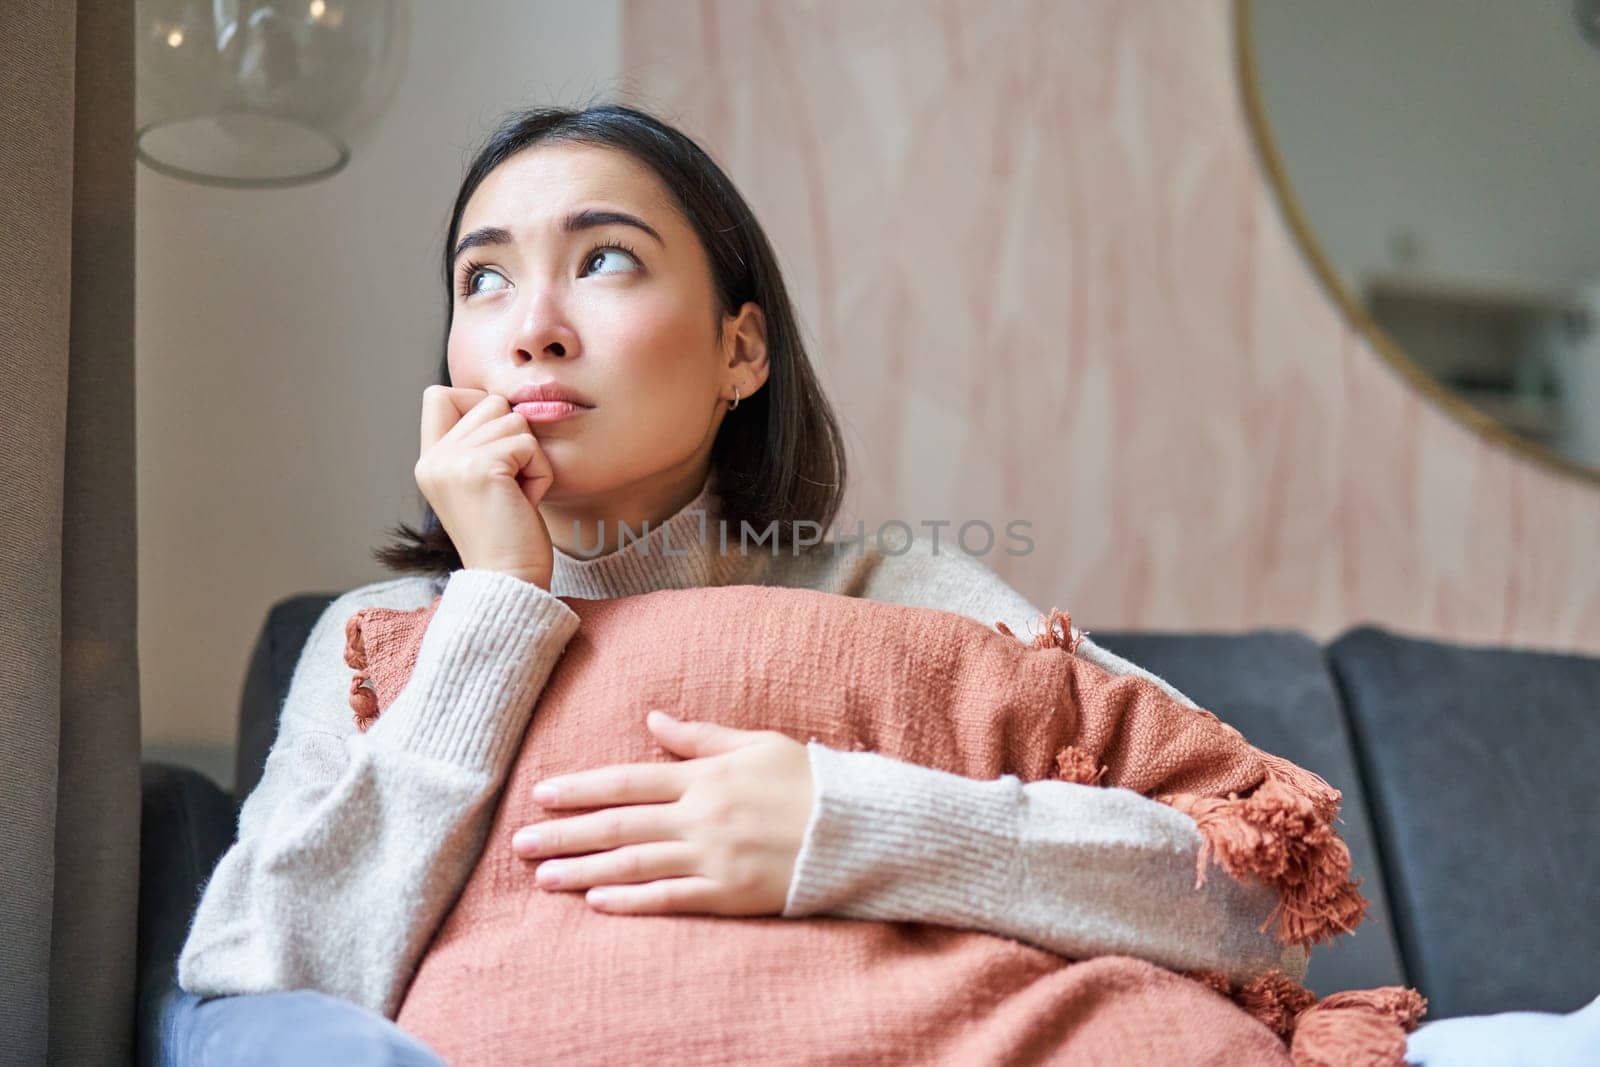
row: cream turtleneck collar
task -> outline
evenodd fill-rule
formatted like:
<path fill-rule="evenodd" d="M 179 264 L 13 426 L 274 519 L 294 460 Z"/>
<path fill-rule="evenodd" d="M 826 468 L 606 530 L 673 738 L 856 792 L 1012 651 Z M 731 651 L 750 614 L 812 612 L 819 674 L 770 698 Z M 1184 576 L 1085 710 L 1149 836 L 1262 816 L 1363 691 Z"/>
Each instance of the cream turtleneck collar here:
<path fill-rule="evenodd" d="M 661 523 L 650 522 L 648 535 L 629 540 L 623 547 L 590 559 L 554 547 L 551 591 L 554 595 L 590 599 L 606 599 L 640 594 L 664 588 L 690 588 L 731 584 L 742 562 L 738 551 L 719 551 L 718 520 L 722 514 L 714 474 L 709 474 L 698 495 Z M 442 589 L 448 578 L 438 578 L 435 584 Z"/>

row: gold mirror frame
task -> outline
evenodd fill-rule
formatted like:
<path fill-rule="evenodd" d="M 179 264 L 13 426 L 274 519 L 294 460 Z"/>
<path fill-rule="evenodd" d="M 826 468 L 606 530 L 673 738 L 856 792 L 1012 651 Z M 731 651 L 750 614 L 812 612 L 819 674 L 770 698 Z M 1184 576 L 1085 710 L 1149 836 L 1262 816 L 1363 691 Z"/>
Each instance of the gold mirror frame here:
<path fill-rule="evenodd" d="M 1261 97 L 1251 20 L 1252 0 L 1233 0 L 1235 55 L 1239 87 L 1259 161 L 1275 193 L 1283 217 L 1327 296 L 1339 307 L 1346 320 L 1403 379 L 1466 428 L 1552 470 L 1600 487 L 1600 469 L 1583 464 L 1535 441 L 1519 435 L 1457 395 L 1426 372 L 1374 321 L 1343 281 L 1324 252 L 1289 181 Z"/>

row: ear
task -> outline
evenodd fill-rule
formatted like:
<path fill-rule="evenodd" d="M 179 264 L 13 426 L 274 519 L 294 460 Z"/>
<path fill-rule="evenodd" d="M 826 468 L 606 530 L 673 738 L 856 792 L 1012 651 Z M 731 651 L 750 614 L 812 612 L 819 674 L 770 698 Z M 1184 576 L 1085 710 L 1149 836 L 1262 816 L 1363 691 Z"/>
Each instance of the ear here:
<path fill-rule="evenodd" d="M 730 385 L 737 384 L 744 399 L 754 395 L 765 383 L 768 377 L 769 369 L 766 322 L 762 309 L 755 302 L 746 302 L 736 315 L 725 317 L 723 327 L 724 349 L 726 364 L 730 372 Z"/>

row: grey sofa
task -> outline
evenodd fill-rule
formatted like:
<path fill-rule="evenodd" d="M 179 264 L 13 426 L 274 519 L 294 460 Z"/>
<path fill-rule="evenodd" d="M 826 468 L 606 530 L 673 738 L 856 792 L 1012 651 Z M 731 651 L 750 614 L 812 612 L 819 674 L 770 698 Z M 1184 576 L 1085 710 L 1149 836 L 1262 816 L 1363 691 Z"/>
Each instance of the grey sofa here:
<path fill-rule="evenodd" d="M 1295 631 L 1267 630 L 1231 635 L 1093 632 L 1093 640 L 1168 679 L 1258 745 L 1314 770 L 1344 792 L 1343 831 L 1372 907 L 1358 932 L 1314 951 L 1307 984 L 1318 993 L 1404 982 L 1430 998 L 1429 1019 L 1512 1010 L 1571 1011 L 1595 998 L 1600 985 L 1600 658 L 1426 641 L 1360 626 L 1323 647 Z M 152 762 L 144 766 L 139 933 L 138 1044 L 140 1063 L 161 1063 L 162 1021 L 178 998 L 174 963 L 203 883 L 234 835 L 237 803 L 258 782 L 298 653 L 331 594 L 306 594 L 285 599 L 269 610 L 244 685 L 233 796 L 193 769 Z"/>

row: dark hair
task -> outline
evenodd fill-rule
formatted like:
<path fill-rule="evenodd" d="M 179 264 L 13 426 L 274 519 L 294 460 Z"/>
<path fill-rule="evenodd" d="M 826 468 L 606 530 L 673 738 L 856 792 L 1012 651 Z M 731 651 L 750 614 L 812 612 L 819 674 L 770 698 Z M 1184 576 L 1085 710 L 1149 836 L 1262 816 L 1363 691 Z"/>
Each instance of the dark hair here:
<path fill-rule="evenodd" d="M 711 468 L 723 514 L 734 531 L 743 520 L 762 531 L 775 522 L 779 543 L 790 544 L 796 521 L 813 521 L 826 531 L 840 507 L 847 466 L 838 421 L 811 367 L 775 255 L 759 223 L 726 174 L 692 139 L 659 119 L 624 105 L 604 105 L 575 110 L 539 107 L 513 113 L 502 122 L 470 162 L 455 201 L 443 250 L 447 344 L 454 308 L 451 254 L 467 202 L 486 177 L 510 156 L 535 146 L 564 142 L 622 150 L 655 173 L 671 193 L 705 249 L 723 314 L 734 314 L 747 302 L 757 303 L 765 315 L 769 367 L 767 383 L 724 418 L 712 447 Z M 391 570 L 442 576 L 463 565 L 457 550 L 432 509 L 426 502 L 421 530 L 403 522 L 389 531 L 396 542 L 374 550 L 373 556 Z M 449 385 L 447 349 L 440 370 L 440 382 Z"/>

